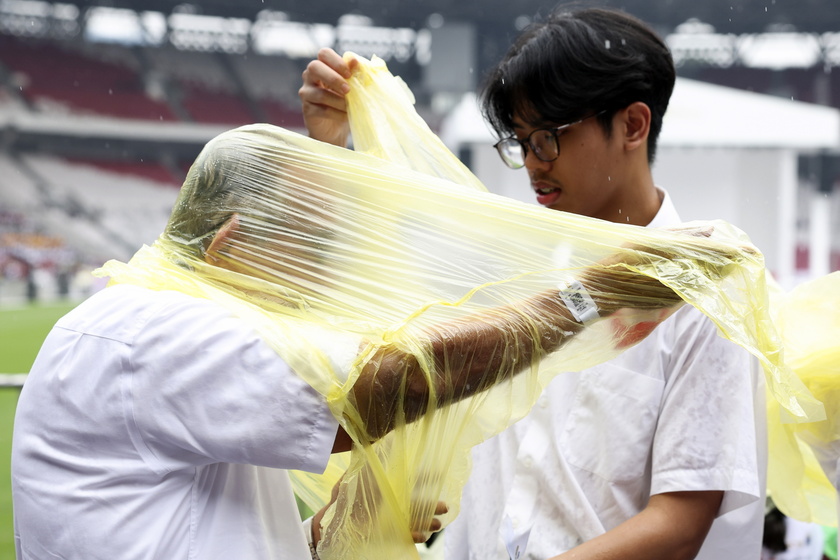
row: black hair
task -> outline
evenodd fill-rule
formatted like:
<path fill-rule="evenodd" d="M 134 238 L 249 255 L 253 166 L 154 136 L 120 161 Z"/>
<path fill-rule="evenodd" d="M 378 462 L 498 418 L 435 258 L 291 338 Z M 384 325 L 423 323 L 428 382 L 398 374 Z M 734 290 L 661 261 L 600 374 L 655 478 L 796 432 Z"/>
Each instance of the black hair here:
<path fill-rule="evenodd" d="M 162 236 L 171 243 L 170 248 L 186 259 L 204 260 L 208 248 L 219 231 L 235 215 L 239 215 L 238 232 L 247 236 L 251 247 L 271 245 L 270 239 L 278 229 L 292 231 L 300 240 L 320 239 L 335 232 L 324 225 L 326 218 L 332 214 L 332 207 L 325 199 L 312 204 L 311 179 L 306 178 L 305 164 L 298 170 L 293 158 L 300 148 L 284 135 L 283 128 L 257 124 L 245 126 L 222 133 L 207 143 L 191 166 Z"/>
<path fill-rule="evenodd" d="M 164 232 L 164 236 L 175 243 L 186 256 L 202 259 L 215 234 L 230 218 L 237 207 L 241 205 L 242 179 L 242 167 L 239 163 L 242 154 L 230 142 L 224 141 L 228 135 L 220 135 L 209 142 L 197 157 L 190 170 L 181 189 Z"/>
<path fill-rule="evenodd" d="M 597 119 L 607 135 L 611 134 L 611 120 L 616 112 L 635 102 L 644 102 L 651 110 L 651 122 L 648 140 L 648 161 L 653 163 L 657 140 L 675 82 L 676 72 L 670 51 L 661 38 L 643 22 L 623 12 L 598 8 L 556 10 L 546 20 L 533 23 L 524 30 L 503 59 L 487 76 L 480 98 L 483 113 L 497 133 L 505 137 L 513 132 L 513 120 L 516 115 L 533 126 L 558 125 L 568 123 L 604 111 Z"/>

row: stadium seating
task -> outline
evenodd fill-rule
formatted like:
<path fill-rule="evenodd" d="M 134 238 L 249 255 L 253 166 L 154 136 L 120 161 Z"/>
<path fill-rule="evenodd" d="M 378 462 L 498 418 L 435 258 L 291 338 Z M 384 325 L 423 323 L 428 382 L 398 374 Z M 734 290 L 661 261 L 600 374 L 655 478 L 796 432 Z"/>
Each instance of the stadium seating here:
<path fill-rule="evenodd" d="M 187 82 L 180 82 L 183 107 L 195 122 L 226 124 L 236 126 L 254 122 L 260 120 L 258 116 L 251 112 L 246 104 L 235 93 L 216 90 L 207 89 L 195 84 Z"/>
<path fill-rule="evenodd" d="M 0 60 L 21 84 L 21 93 L 28 102 L 41 110 L 97 114 L 129 119 L 177 120 L 172 111 L 165 102 L 152 99 L 146 95 L 143 81 L 136 68 L 109 61 L 95 59 L 62 43 L 31 41 L 0 34 Z M 120 47 L 109 46 L 103 50 L 118 51 Z"/>
<path fill-rule="evenodd" d="M 97 45 L 81 42 L 34 40 L 0 34 L 0 63 L 7 69 L 24 100 L 40 112 L 99 115 L 133 120 L 174 121 L 182 120 L 235 126 L 265 120 L 291 129 L 303 127 L 296 93 L 302 70 L 293 61 L 277 57 L 182 51 L 170 46 L 132 49 L 118 45 Z M 0 91 L 0 105 L 9 93 Z"/>
<path fill-rule="evenodd" d="M 127 259 L 143 244 L 152 243 L 162 231 L 177 193 L 171 178 L 165 183 L 125 173 L 129 168 L 108 171 L 94 165 L 69 162 L 57 157 L 34 154 L 22 156 L 18 162 L 8 155 L 0 154 L 0 173 L 5 179 L 0 195 L 0 204 L 6 212 L 14 212 L 26 217 L 26 226 L 15 229 L 63 240 L 64 245 L 74 253 L 73 260 L 95 266 L 111 258 Z M 14 249 L 34 265 L 51 267 L 52 253 L 46 255 L 44 247 L 31 247 L 28 252 L 25 246 Z M 20 239 L 39 239 L 37 235 Z"/>
<path fill-rule="evenodd" d="M 15 211 L 24 214 L 36 213 L 44 204 L 39 194 L 38 188 L 34 181 L 24 173 L 8 154 L 0 152 L 0 177 L 3 177 L 3 188 L 0 188 L 0 207 L 7 211 Z"/>
<path fill-rule="evenodd" d="M 90 158 L 66 158 L 68 162 L 90 166 L 112 173 L 147 179 L 166 186 L 180 187 L 185 176 L 180 170 L 176 172 L 157 162 L 151 162 L 128 160 L 109 160 Z"/>
<path fill-rule="evenodd" d="M 267 122 L 288 128 L 304 128 L 297 92 L 300 85 L 300 78 L 303 68 L 290 59 L 279 57 L 250 54 L 236 59 L 236 67 L 242 82 L 253 98 L 257 100 Z"/>
<path fill-rule="evenodd" d="M 109 245 L 118 248 L 119 257 L 129 256 L 142 245 L 152 243 L 162 231 L 177 194 L 170 184 L 164 184 L 146 179 L 106 171 L 94 166 L 68 162 L 64 159 L 43 155 L 30 154 L 23 157 L 27 166 L 36 171 L 44 179 L 52 202 L 70 215 L 100 228 L 100 235 L 110 239 Z"/>

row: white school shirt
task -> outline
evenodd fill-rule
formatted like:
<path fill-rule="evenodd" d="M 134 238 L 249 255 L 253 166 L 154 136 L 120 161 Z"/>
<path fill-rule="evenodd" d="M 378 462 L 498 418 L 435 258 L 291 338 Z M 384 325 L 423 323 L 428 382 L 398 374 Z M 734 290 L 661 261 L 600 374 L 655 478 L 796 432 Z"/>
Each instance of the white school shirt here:
<path fill-rule="evenodd" d="M 606 363 L 584 371 L 560 374 L 549 384 L 528 416 L 497 436 L 473 448 L 473 470 L 463 493 L 459 517 L 444 531 L 446 560 L 479 560 L 512 558 L 541 560 L 554 556 L 608 531 L 642 510 L 651 495 L 666 492 L 716 490 L 725 491 L 720 511 L 698 557 L 704 560 L 744 560 L 759 559 L 763 529 L 766 453 L 763 375 L 746 351 L 719 336 L 713 323 L 691 306 L 682 307 L 639 344 Z M 681 223 L 669 196 L 664 192 L 662 206 L 649 227 L 663 227 Z"/>
<path fill-rule="evenodd" d="M 328 460 L 338 426 L 322 397 L 301 380 L 253 330 L 218 304 L 174 292 L 157 292 L 133 286 L 119 285 L 100 291 L 59 321 L 47 338 L 22 391 L 17 409 L 12 452 L 13 498 L 17 560 L 49 559 L 102 560 L 224 560 L 309 559 L 308 547 L 286 469 L 322 472 Z M 356 349 L 349 344 L 337 353 L 354 354 Z"/>

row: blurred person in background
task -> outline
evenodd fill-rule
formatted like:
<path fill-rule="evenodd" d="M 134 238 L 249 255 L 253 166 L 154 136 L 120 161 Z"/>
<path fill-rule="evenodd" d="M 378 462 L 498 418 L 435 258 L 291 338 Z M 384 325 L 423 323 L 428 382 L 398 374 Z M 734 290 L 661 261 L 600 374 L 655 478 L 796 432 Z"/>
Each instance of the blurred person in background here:
<path fill-rule="evenodd" d="M 830 557 L 831 547 L 827 547 L 828 543 L 823 527 L 817 524 L 804 522 L 788 517 L 779 510 L 768 497 L 766 509 L 761 560 L 823 560 Z"/>

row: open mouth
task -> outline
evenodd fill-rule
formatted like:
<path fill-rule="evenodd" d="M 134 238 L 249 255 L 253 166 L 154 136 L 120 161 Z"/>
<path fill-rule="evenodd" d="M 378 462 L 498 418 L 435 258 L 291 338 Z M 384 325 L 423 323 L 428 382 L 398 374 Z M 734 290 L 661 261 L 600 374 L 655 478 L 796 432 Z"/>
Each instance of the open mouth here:
<path fill-rule="evenodd" d="M 550 206 L 555 203 L 560 196 L 561 196 L 562 190 L 558 187 L 542 184 L 534 185 L 534 189 L 538 204 L 545 206 Z"/>

